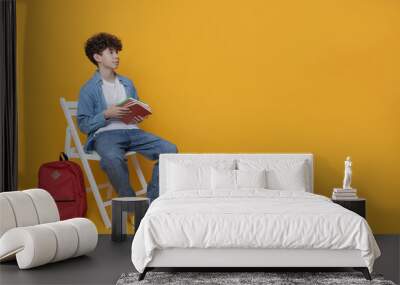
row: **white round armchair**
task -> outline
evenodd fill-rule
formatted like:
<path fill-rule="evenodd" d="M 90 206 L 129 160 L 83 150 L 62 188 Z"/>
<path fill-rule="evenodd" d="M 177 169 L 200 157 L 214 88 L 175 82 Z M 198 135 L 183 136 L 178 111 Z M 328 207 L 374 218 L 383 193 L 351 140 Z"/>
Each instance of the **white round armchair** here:
<path fill-rule="evenodd" d="M 40 189 L 29 189 L 31 190 L 7 192 L 0 193 L 0 262 L 16 258 L 18 265 L 20 269 L 27 269 L 45 264 L 83 255 L 95 249 L 97 244 L 98 236 L 97 229 L 93 222 L 85 218 L 75 218 L 63 221 L 59 221 L 59 213 L 54 200 L 47 191 Z"/>

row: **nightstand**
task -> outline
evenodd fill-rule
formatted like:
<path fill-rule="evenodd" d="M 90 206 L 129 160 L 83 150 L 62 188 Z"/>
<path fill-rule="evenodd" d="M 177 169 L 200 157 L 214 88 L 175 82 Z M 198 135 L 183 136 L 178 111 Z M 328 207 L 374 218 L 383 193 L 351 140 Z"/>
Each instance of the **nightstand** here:
<path fill-rule="evenodd" d="M 364 198 L 353 198 L 355 199 L 347 200 L 342 200 L 332 199 L 333 202 L 338 204 L 345 208 L 354 212 L 358 214 L 364 218 L 366 218 L 366 199 Z"/>

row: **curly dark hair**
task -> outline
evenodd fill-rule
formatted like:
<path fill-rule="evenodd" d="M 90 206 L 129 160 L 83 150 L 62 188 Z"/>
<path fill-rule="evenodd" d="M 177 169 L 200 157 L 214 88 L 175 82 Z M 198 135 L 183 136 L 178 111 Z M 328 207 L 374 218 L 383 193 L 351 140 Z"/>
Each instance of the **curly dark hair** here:
<path fill-rule="evenodd" d="M 91 37 L 86 41 L 85 46 L 85 53 L 91 62 L 97 66 L 99 66 L 97 62 L 94 58 L 94 54 L 101 54 L 104 50 L 108 48 L 112 48 L 116 50 L 117 51 L 121 51 L 122 49 L 122 44 L 120 39 L 114 35 L 107 33 L 102 32 L 97 34 L 96 34 Z"/>

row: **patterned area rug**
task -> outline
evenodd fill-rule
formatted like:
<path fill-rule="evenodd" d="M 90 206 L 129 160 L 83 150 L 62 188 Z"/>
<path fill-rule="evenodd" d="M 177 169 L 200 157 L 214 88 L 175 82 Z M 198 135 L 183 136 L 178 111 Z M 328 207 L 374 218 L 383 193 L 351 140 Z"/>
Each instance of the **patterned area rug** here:
<path fill-rule="evenodd" d="M 151 271 L 146 274 L 145 280 L 138 281 L 139 273 L 132 273 L 122 274 L 116 284 L 118 285 L 155 284 L 160 285 L 167 284 L 178 285 L 191 284 L 211 284 L 215 285 L 220 284 L 226 285 L 241 284 L 265 284 L 272 285 L 282 284 L 286 285 L 303 284 L 326 284 L 331 285 L 336 284 L 340 285 L 353 284 L 363 284 L 396 285 L 392 281 L 386 280 L 380 275 L 372 275 L 373 281 L 366 280 L 361 272 L 157 272 Z"/>

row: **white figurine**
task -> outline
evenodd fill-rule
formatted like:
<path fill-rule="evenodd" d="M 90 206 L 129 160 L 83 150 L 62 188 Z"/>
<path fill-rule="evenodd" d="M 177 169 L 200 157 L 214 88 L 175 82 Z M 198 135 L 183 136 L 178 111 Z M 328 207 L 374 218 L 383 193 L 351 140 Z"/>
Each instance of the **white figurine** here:
<path fill-rule="evenodd" d="M 350 157 L 349 156 L 346 158 L 345 165 L 344 177 L 343 184 L 343 189 L 353 189 L 351 188 L 352 170 L 352 162 Z"/>

